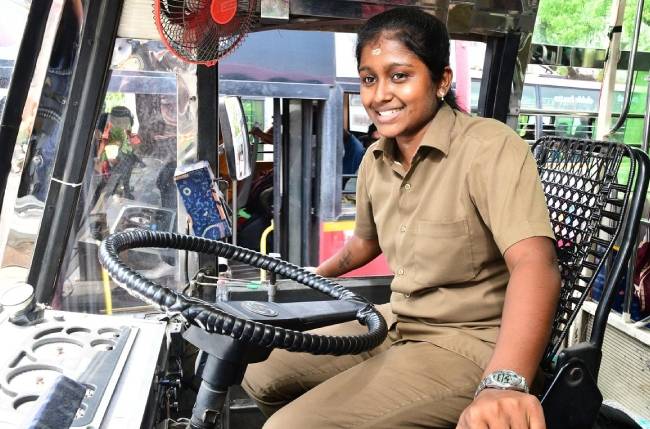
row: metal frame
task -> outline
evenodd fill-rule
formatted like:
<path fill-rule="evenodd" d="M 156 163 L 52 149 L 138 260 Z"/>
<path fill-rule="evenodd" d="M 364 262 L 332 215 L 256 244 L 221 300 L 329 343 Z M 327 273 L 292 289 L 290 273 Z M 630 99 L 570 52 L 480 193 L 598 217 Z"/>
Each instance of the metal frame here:
<path fill-rule="evenodd" d="M 68 106 L 63 121 L 62 130 L 43 216 L 27 281 L 35 287 L 35 296 L 38 302 L 49 304 L 53 297 L 61 263 L 64 258 L 71 230 L 85 172 L 94 128 L 108 84 L 110 73 L 110 64 L 122 7 L 124 0 L 115 0 L 108 2 L 88 1 L 84 22 L 78 58 L 73 75 Z"/>
<path fill-rule="evenodd" d="M 506 123 L 510 112 L 512 84 L 518 57 L 520 37 L 519 33 L 510 32 L 503 38 L 490 38 L 487 42 L 482 82 L 479 93 L 478 110 L 479 116 L 493 118 Z M 517 111 L 520 103 L 516 103 Z"/>
<path fill-rule="evenodd" d="M 282 128 L 283 121 L 281 107 L 281 101 L 278 97 L 273 100 L 273 160 L 274 164 L 273 179 L 273 214 L 274 236 L 273 245 L 274 253 L 281 254 L 282 248 L 280 240 L 276 238 L 281 236 L 284 231 L 282 224 L 282 191 L 282 171 L 284 168 L 284 163 L 282 137 Z"/>
<path fill-rule="evenodd" d="M 343 89 L 339 84 L 330 89 L 330 94 L 321 112 L 321 119 L 322 127 L 319 137 L 318 145 L 319 191 L 317 209 L 322 220 L 336 220 L 341 210 L 341 200 L 339 196 L 342 190 L 341 181 L 336 179 L 342 174 L 342 163 L 338 161 L 343 158 L 343 132 L 337 118 L 343 118 Z M 331 142 L 339 142 L 332 145 Z"/>
<path fill-rule="evenodd" d="M 301 251 L 301 256 L 300 260 L 302 266 L 309 266 L 313 265 L 311 247 L 312 213 L 313 176 L 312 161 L 313 155 L 314 105 L 312 100 L 302 100 L 302 145 L 301 168 L 301 217 L 300 221 L 302 242 L 300 247 Z"/>
<path fill-rule="evenodd" d="M 259 97 L 280 98 L 311 99 L 324 100 L 328 98 L 330 85 L 324 84 L 291 83 L 279 82 L 253 81 L 219 80 L 219 93 L 223 95 L 233 95 L 245 97 L 250 96 Z"/>
<path fill-rule="evenodd" d="M 197 135 L 197 160 L 208 160 L 212 171 L 218 171 L 219 163 L 218 147 L 219 135 L 218 106 L 218 93 L 219 89 L 218 74 L 218 65 L 214 67 L 208 67 L 201 65 L 197 65 L 196 71 L 197 79 L 197 98 L 198 102 L 197 119 L 198 124 Z M 218 262 L 216 256 L 204 254 L 198 254 L 199 267 L 204 267 L 210 265 L 218 269 Z M 210 287 L 203 290 L 203 298 L 212 303 L 216 298 L 216 288 Z"/>
<path fill-rule="evenodd" d="M 473 40 L 481 40 L 488 36 L 505 33 L 515 28 L 523 32 L 532 32 L 534 25 L 539 1 L 525 0 L 351 0 L 286 0 L 289 4 L 289 19 L 262 19 L 256 31 L 272 29 L 302 29 L 306 30 L 347 32 L 354 31 L 369 17 L 386 9 L 397 6 L 418 6 L 446 21 L 451 34 Z M 125 18 L 120 28 L 120 36 L 143 39 L 154 39 L 158 37 L 154 22 L 141 20 L 142 13 L 151 11 L 150 0 L 127 0 L 125 9 Z"/>

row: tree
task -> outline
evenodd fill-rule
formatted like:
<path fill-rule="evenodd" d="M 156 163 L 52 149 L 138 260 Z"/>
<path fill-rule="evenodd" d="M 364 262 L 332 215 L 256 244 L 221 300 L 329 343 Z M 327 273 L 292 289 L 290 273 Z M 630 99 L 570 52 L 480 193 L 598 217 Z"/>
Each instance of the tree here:
<path fill-rule="evenodd" d="M 534 43 L 552 44 L 567 46 L 605 48 L 608 46 L 609 17 L 612 0 L 541 0 L 539 6 L 533 39 Z M 634 17 L 637 5 L 637 1 L 627 1 L 625 11 L 621 47 L 624 51 L 630 49 L 633 33 Z M 650 8 L 644 4 L 643 22 L 639 42 L 639 51 L 650 51 L 650 31 L 645 31 L 650 23 Z"/>

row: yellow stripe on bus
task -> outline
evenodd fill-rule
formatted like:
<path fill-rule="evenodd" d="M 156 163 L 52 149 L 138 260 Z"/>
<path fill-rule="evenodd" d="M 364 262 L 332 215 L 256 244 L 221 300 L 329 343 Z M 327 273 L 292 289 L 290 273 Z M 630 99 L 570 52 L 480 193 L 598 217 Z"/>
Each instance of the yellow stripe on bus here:
<path fill-rule="evenodd" d="M 339 221 L 323 222 L 323 232 L 330 232 L 347 231 L 354 230 L 355 224 L 355 220 L 350 220 L 346 221 Z"/>

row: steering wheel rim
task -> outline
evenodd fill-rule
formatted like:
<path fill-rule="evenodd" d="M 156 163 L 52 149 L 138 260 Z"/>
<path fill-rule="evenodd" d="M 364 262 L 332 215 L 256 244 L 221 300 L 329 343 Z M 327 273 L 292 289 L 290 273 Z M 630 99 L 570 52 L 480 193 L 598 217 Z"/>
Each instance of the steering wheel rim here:
<path fill-rule="evenodd" d="M 191 323 L 208 332 L 230 336 L 245 343 L 272 348 L 281 348 L 289 351 L 336 355 L 355 354 L 372 349 L 382 343 L 387 334 L 387 325 L 380 313 L 364 298 L 348 290 L 337 283 L 282 260 L 231 244 L 183 234 L 136 229 L 110 235 L 101 242 L 99 253 L 99 261 L 114 281 L 131 294 L 171 314 L 179 314 Z M 118 255 L 121 251 L 144 247 L 154 247 L 193 251 L 234 259 L 252 266 L 274 272 L 319 291 L 335 299 L 354 301 L 365 305 L 357 314 L 357 321 L 368 327 L 368 332 L 360 335 L 336 336 L 315 334 L 287 329 L 259 322 L 239 318 L 205 301 L 187 296 L 147 279 L 121 261 Z"/>

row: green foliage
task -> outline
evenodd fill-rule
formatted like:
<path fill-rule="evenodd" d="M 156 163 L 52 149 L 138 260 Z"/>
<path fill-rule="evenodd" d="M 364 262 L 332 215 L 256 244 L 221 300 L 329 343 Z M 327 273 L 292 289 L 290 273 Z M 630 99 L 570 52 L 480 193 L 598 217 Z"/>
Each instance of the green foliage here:
<path fill-rule="evenodd" d="M 610 13 L 612 0 L 541 0 L 538 11 L 534 33 L 533 42 L 538 43 L 583 47 L 606 48 L 608 44 L 607 32 L 609 31 Z M 633 35 L 634 16 L 636 12 L 637 1 L 626 1 L 621 48 L 629 51 Z M 640 34 L 639 45 L 639 51 L 650 51 L 650 32 L 646 28 L 650 23 L 650 7 L 645 3 L 643 15 L 643 26 Z"/>
<path fill-rule="evenodd" d="M 125 105 L 126 98 L 124 93 L 116 92 L 107 92 L 105 97 L 104 104 L 102 111 L 106 112 L 110 112 L 112 108 L 116 106 Z"/>
<path fill-rule="evenodd" d="M 625 12 L 621 45 L 621 49 L 630 51 L 633 39 L 634 21 L 638 4 L 636 0 L 631 2 L 627 2 Z M 648 26 L 650 23 L 650 8 L 647 1 L 644 4 L 642 16 L 641 30 L 639 36 L 639 41 L 638 50 L 646 52 L 650 51 L 650 32 Z"/>
<path fill-rule="evenodd" d="M 556 69 L 556 74 L 560 76 L 568 76 L 569 74 L 569 67 L 562 66 L 558 66 Z"/>
<path fill-rule="evenodd" d="M 111 128 L 109 135 L 109 141 L 112 142 L 117 142 L 122 143 L 126 141 L 127 137 L 125 130 L 123 128 L 117 127 L 115 127 L 115 126 Z"/>

